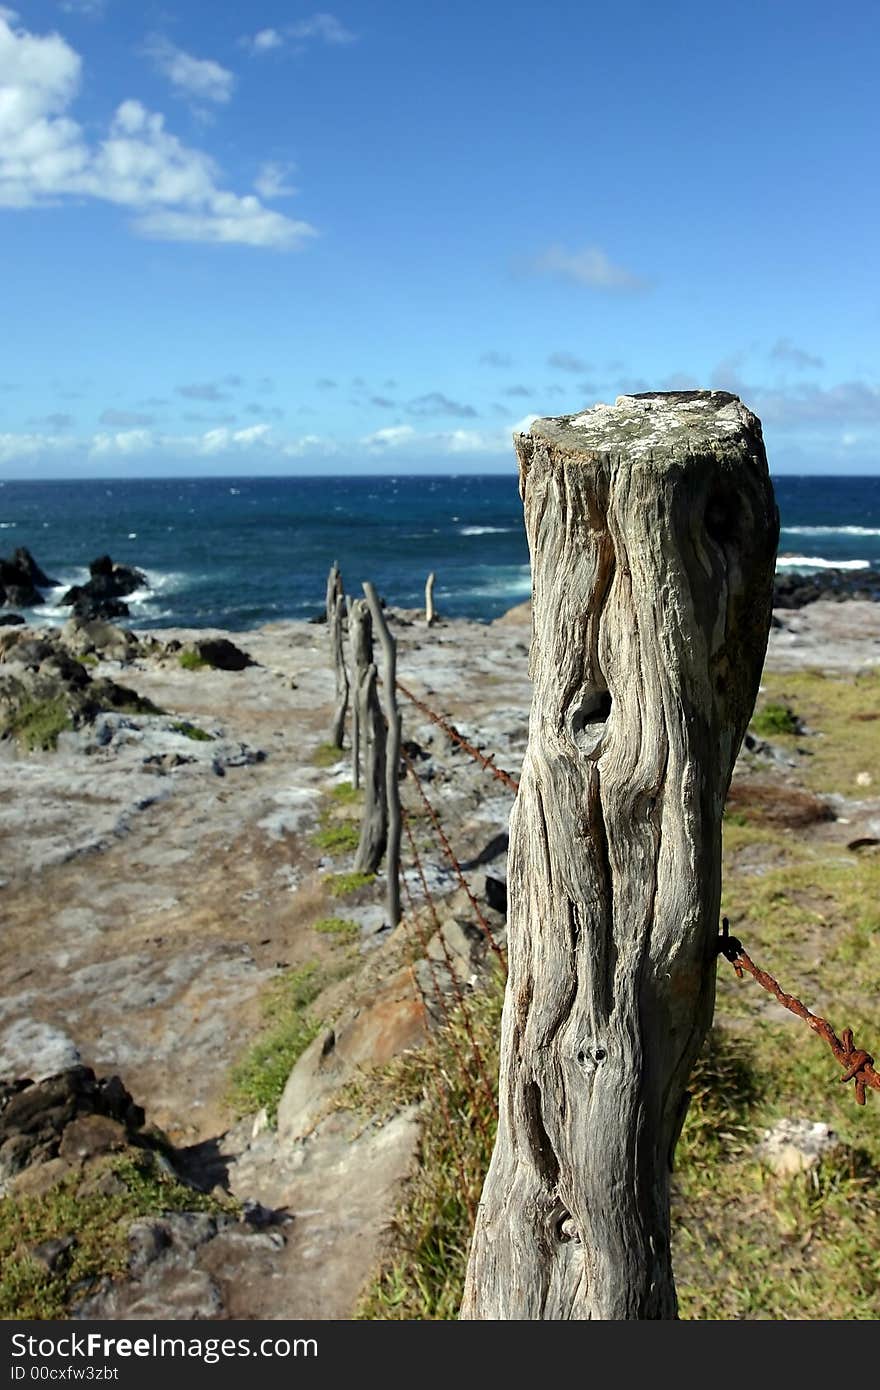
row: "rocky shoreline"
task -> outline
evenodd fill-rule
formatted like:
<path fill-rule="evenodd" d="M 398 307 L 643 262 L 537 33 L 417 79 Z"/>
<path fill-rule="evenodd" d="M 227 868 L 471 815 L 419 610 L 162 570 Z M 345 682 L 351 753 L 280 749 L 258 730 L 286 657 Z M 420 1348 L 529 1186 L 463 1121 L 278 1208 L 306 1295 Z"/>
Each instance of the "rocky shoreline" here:
<path fill-rule="evenodd" d="M 6 929 L 0 942 L 0 1067 L 13 1101 L 59 1076 L 116 1077 L 162 1132 L 178 1179 L 256 1210 L 293 1215 L 269 1224 L 260 1243 L 225 1218 L 135 1232 L 127 1278 L 81 1294 L 89 1316 L 350 1316 L 418 1150 L 418 1109 L 408 1105 L 382 1124 L 335 1108 L 335 1096 L 365 1068 L 417 1045 L 429 1025 L 419 1007 L 419 976 L 440 978 L 443 989 L 474 988 L 486 967 L 486 943 L 474 929 L 466 896 L 427 832 L 421 840 L 425 871 L 440 912 L 414 965 L 407 930 L 385 925 L 381 879 L 336 900 L 333 881 L 349 867 L 346 852 L 327 848 L 320 828 L 344 824 L 347 811 L 334 794 L 350 777 L 349 752 L 334 756 L 325 749 L 334 689 L 324 629 L 304 622 L 276 623 L 241 636 L 188 631 L 130 634 L 108 623 L 77 618 L 55 633 L 16 626 L 0 637 L 0 720 L 29 700 L 68 701 L 52 748 L 7 737 L 0 743 L 0 877 Z M 516 775 L 527 739 L 529 604 L 490 624 L 450 620 L 427 630 L 419 613 L 387 610 L 398 641 L 401 679 Z M 459 751 L 413 706 L 404 707 L 404 732 L 492 933 L 503 943 L 504 844 L 511 795 Z M 313 1007 L 322 1025 L 290 1075 L 274 1127 L 256 1110 L 237 1119 L 228 1094 L 230 1072 L 261 1026 L 263 998 L 293 973 L 315 966 L 326 982 Z M 880 667 L 880 605 L 824 599 L 777 612 L 766 667 L 850 672 Z M 0 1141 L 0 1175 L 10 1193 L 51 1177 L 52 1141 L 33 1159 Z M 870 835 L 880 809 L 865 799 L 847 810 L 848 835 Z M 782 767 L 764 742 L 748 755 L 772 770 Z M 315 928 L 340 918 L 349 924 L 344 939 Z M 408 883 L 418 899 L 421 884 L 408 865 Z"/>

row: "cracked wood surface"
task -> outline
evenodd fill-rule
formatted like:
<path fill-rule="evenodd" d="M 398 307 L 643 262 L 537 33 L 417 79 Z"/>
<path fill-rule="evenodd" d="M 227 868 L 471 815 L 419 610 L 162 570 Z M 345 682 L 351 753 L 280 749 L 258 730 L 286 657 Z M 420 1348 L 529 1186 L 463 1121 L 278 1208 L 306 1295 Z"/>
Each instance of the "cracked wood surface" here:
<path fill-rule="evenodd" d="M 537 421 L 516 442 L 533 577 L 532 702 L 528 750 L 509 829 L 509 977 L 503 1018 L 498 1137 L 477 1218 L 461 1316 L 473 1319 L 674 1318 L 677 1304 L 670 1259 L 668 1176 L 687 1101 L 686 1081 L 713 1014 L 720 885 L 721 817 L 732 769 L 756 696 L 768 636 L 778 523 L 759 422 L 735 397 L 716 391 L 627 397 L 576 416 Z"/>

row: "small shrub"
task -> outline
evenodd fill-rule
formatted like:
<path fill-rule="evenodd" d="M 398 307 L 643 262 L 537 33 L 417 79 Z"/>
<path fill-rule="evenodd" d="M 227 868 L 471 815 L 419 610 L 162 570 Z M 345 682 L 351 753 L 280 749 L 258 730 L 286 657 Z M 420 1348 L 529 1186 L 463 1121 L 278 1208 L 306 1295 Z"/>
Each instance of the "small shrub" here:
<path fill-rule="evenodd" d="M 790 707 L 777 702 L 769 702 L 752 716 L 751 727 L 759 736 L 768 737 L 783 735 L 797 735 L 801 730 L 801 722 Z"/>
<path fill-rule="evenodd" d="M 171 726 L 172 730 L 194 741 L 214 741 L 214 736 L 199 727 L 194 725 L 187 721 L 174 722 Z"/>
<path fill-rule="evenodd" d="M 188 671 L 193 671 L 209 667 L 209 663 L 197 652 L 193 650 L 186 650 L 180 653 L 178 660 L 181 668 Z"/>
<path fill-rule="evenodd" d="M 74 727 L 63 699 L 57 697 L 53 699 L 35 700 L 25 700 L 10 717 L 6 725 L 5 733 L 12 736 L 29 751 L 41 750 L 48 751 L 56 748 L 59 734 Z"/>

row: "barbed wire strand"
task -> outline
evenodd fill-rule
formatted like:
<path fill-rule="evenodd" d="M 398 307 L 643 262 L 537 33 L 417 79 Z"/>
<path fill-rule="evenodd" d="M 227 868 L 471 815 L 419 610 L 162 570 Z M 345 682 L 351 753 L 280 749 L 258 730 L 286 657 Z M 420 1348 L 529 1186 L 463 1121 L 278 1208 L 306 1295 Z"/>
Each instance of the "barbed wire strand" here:
<path fill-rule="evenodd" d="M 875 1069 L 873 1055 L 854 1047 L 853 1030 L 845 1028 L 839 1037 L 827 1020 L 813 1013 L 796 997 L 785 992 L 774 978 L 755 964 L 744 949 L 739 939 L 730 935 L 729 921 L 726 917 L 722 919 L 722 932 L 718 942 L 718 951 L 732 964 L 739 979 L 746 971 L 785 1008 L 807 1023 L 813 1031 L 825 1040 L 839 1064 L 845 1069 L 841 1084 L 854 1081 L 856 1102 L 860 1105 L 866 1104 L 866 1087 L 880 1091 L 880 1075 Z"/>
<path fill-rule="evenodd" d="M 448 1134 L 458 1173 L 463 1199 L 467 1206 L 470 1218 L 475 1220 L 475 1208 L 467 1183 L 463 1152 L 463 1143 L 460 1139 L 460 1127 L 453 1125 L 449 1105 L 449 1097 L 452 1093 L 452 1084 L 439 1060 L 439 1046 L 435 1036 L 436 1070 L 440 1078 L 438 1094 L 445 1127 Z M 440 1005 L 443 1010 L 452 1041 L 451 1023 L 443 994 L 434 967 L 434 963 L 427 951 L 427 941 L 420 915 L 405 875 L 401 875 L 409 906 L 411 919 L 418 933 Z M 425 995 L 417 976 L 414 965 L 410 962 L 410 970 L 420 996 L 430 1039 L 429 1017 Z M 470 1096 L 474 1115 L 479 1114 L 475 1095 L 472 1091 Z M 460 1055 L 456 1053 L 464 1077 L 469 1075 L 462 1065 Z M 404 811 L 404 824 L 409 825 Z"/>
<path fill-rule="evenodd" d="M 418 849 L 415 842 L 409 817 L 402 806 L 402 819 L 414 860 L 452 984 L 474 1060 L 480 1075 L 491 1110 L 495 1113 L 496 1105 L 494 1092 L 486 1072 L 481 1052 L 475 1037 L 467 1004 L 450 955 L 449 950 L 436 907 L 428 886 Z M 469 1075 L 455 1043 L 455 1035 L 452 1029 L 450 1036 L 465 1075 Z M 485 1128 L 478 1108 L 475 1104 L 475 1114 L 481 1129 L 485 1133 Z M 444 997 L 442 1001 L 446 1020 L 449 1025 L 449 1016 Z M 424 948 L 429 960 L 433 962 L 428 953 L 428 947 L 426 942 Z"/>
<path fill-rule="evenodd" d="M 507 974 L 507 964 L 504 953 L 495 939 L 490 927 L 465 877 L 460 864 L 449 842 L 435 809 L 428 798 L 413 762 L 406 749 L 402 746 L 401 754 L 408 771 L 412 776 L 424 806 L 430 817 L 441 843 L 442 848 L 470 902 L 480 928 L 499 961 L 505 978 Z"/>
<path fill-rule="evenodd" d="M 456 743 L 486 770 L 515 793 L 519 790 L 519 781 L 509 773 L 495 764 L 493 755 L 486 757 L 472 744 L 446 719 L 413 694 L 401 681 L 397 680 L 397 689 L 419 709 L 424 713 L 429 720 L 439 727 Z"/>

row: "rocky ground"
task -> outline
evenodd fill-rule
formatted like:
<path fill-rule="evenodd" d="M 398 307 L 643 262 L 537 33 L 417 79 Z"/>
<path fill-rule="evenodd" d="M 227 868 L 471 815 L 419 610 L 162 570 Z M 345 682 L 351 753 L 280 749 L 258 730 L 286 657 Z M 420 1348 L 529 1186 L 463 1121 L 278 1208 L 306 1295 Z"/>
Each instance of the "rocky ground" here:
<path fill-rule="evenodd" d="M 333 1107 L 334 1095 L 360 1068 L 419 1042 L 427 1025 L 423 1012 L 406 932 L 386 927 L 382 879 L 339 902 L 327 876 L 350 868 L 351 854 L 328 852 L 314 837 L 351 767 L 325 750 L 333 690 L 325 627 L 288 621 L 237 637 L 253 662 L 234 671 L 180 659 L 205 633 L 165 632 L 131 644 L 114 629 L 91 647 L 80 626 L 67 633 L 65 652 L 84 663 L 89 682 L 125 690 L 125 698 L 105 693 L 101 714 L 70 710 L 54 751 L 25 751 L 15 738 L 0 743 L 0 873 L 4 928 L 0 944 L 0 1077 L 47 1078 L 75 1066 L 117 1076 L 175 1148 L 179 1170 L 207 1191 L 226 1192 L 275 1218 L 243 1232 L 215 1214 L 134 1235 L 128 1280 L 82 1294 L 80 1316 L 348 1317 L 373 1264 L 418 1146 L 418 1112 L 407 1106 L 382 1126 Z M 488 626 L 455 620 L 427 630 L 414 613 L 391 613 L 402 681 L 516 775 L 528 735 L 528 605 Z M 466 878 L 498 940 L 503 940 L 504 916 L 486 905 L 486 874 L 502 870 L 510 793 L 454 748 L 420 711 L 404 702 L 404 736 L 460 859 L 467 864 Z M 265 998 L 294 971 L 321 968 L 328 985 L 314 1007 L 323 1027 L 294 1070 L 272 1127 L 260 1113 L 236 1116 L 229 1076 L 264 1023 Z M 880 604 L 852 599 L 778 612 L 766 670 L 851 672 L 880 667 Z M 428 881 L 441 906 L 442 942 L 431 923 L 433 970 L 467 985 L 482 968 L 486 943 L 473 930 L 468 902 L 423 819 L 416 824 Z M 878 769 L 865 769 L 867 779 L 834 805 L 835 820 L 814 832 L 847 840 L 880 838 Z M 36 681 L 59 655 L 15 659 L 34 634 L 15 627 L 0 660 L 0 675 Z M 760 740 L 742 764 L 742 775 L 792 780 L 791 757 Z M 314 926 L 339 914 L 361 930 L 345 944 Z M 12 1194 L 23 1181 L 12 1162 L 3 1175 Z M 408 866 L 407 884 L 420 897 L 418 875 Z"/>

